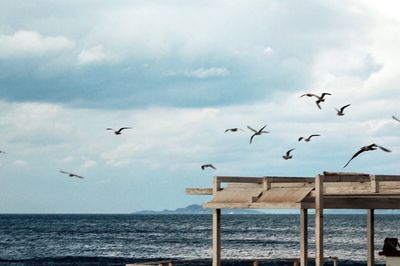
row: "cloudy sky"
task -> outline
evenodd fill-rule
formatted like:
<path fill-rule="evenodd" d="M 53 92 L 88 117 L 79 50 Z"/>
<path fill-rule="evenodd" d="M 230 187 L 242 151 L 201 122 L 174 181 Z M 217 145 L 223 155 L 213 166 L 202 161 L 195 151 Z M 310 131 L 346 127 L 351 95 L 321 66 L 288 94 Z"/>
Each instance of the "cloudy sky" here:
<path fill-rule="evenodd" d="M 0 3 L 0 149 L 9 153 L 0 155 L 0 213 L 126 213 L 143 209 L 170 209 L 202 202 L 208 198 L 184 195 L 185 187 L 211 187 L 213 175 L 261 176 L 266 175 L 299 176 L 314 176 L 323 171 L 343 171 L 342 167 L 361 146 L 376 143 L 390 149 L 392 153 L 378 151 L 361 154 L 345 170 L 378 174 L 400 174 L 400 124 L 390 117 L 400 117 L 400 5 L 395 1 L 184 1 L 25 1 L 5 0 Z M 319 111 L 312 98 L 299 98 L 300 94 L 331 92 Z M 266 124 L 270 134 L 255 137 L 249 146 L 250 131 L 245 126 L 260 128 Z M 118 137 L 104 128 L 122 126 L 134 127 Z M 297 138 L 311 134 L 322 135 L 309 143 L 298 142 Z M 81 180 L 59 174 L 60 169 L 86 176 Z M 336 116 L 335 107 L 351 104 L 343 117 Z M 281 156 L 290 148 L 295 148 L 292 160 L 284 161 Z M 200 165 L 212 162 L 218 169 L 202 171 Z M 245 130 L 235 133 L 224 133 L 225 128 L 238 127 Z"/>

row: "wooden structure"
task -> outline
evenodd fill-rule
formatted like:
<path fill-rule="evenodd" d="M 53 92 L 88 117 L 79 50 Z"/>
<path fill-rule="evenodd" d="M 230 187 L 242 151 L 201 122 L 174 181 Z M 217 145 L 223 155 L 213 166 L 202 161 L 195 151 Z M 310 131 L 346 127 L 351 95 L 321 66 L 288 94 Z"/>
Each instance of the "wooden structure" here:
<path fill-rule="evenodd" d="M 300 209 L 300 230 L 301 234 L 300 253 L 300 262 L 302 266 L 308 265 L 308 209 L 315 209 L 315 242 L 316 246 L 315 265 L 322 266 L 324 261 L 323 242 L 323 229 L 324 209 L 367 209 L 367 266 L 374 266 L 374 209 L 400 209 L 400 176 L 388 175 L 373 175 L 357 173 L 339 173 L 325 172 L 315 177 L 236 177 L 220 176 L 214 177 L 212 189 L 188 188 L 185 192 L 190 195 L 213 195 L 212 201 L 203 204 L 203 208 L 211 208 L 213 212 L 213 266 L 220 266 L 221 252 L 221 240 L 220 233 L 221 209 L 228 208 L 259 208 L 263 209 L 274 208 L 295 208 Z"/>

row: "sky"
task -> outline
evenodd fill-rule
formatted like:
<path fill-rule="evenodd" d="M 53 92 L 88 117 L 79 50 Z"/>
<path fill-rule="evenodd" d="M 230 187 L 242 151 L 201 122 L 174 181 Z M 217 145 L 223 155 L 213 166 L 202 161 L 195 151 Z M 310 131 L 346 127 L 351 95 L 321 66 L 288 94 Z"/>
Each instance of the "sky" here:
<path fill-rule="evenodd" d="M 221 175 L 244 176 L 314 176 L 324 171 L 343 171 L 343 166 L 360 147 L 375 143 L 393 151 L 389 154 L 379 150 L 361 154 L 346 167 L 345 171 L 378 174 L 399 174 L 400 146 L 400 123 L 392 119 L 393 115 L 400 118 L 400 4 L 396 1 L 288 1 L 127 1 L 95 1 L 5 0 L 0 2 L 0 148 L 8 154 L 0 154 L 0 213 L 128 213 L 145 209 L 157 210 L 178 208 L 207 201 L 210 197 L 185 195 L 186 187 L 212 187 L 212 176 Z M 298 96 L 307 93 L 317 93 L 330 92 L 319 111 L 312 98 Z M 270 133 L 258 136 L 249 144 L 250 132 L 247 125 L 258 129 L 265 125 Z M 117 136 L 105 128 L 133 127 Z M 86 177 L 79 179 L 60 174 L 60 170 L 72 172 Z M 307 143 L 297 141 L 298 137 L 321 134 Z M 350 104 L 342 117 L 337 116 L 335 108 Z M 294 147 L 292 160 L 283 160 L 281 156 Z M 217 169 L 201 170 L 200 165 L 211 162 Z M 224 133 L 225 129 L 237 127 L 244 131 Z"/>

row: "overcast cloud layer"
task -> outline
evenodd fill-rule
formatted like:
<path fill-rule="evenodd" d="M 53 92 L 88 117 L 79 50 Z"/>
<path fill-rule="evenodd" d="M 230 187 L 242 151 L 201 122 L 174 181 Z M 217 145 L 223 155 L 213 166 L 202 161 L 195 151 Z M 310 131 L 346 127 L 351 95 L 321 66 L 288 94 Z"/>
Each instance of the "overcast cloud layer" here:
<path fill-rule="evenodd" d="M 117 213 L 145 209 L 175 208 L 207 200 L 202 197 L 184 196 L 185 187 L 210 187 L 212 175 L 278 175 L 313 176 L 323 171 L 343 171 L 342 167 L 361 146 L 376 143 L 390 149 L 392 154 L 379 151 L 361 154 L 345 170 L 381 174 L 399 174 L 400 124 L 390 117 L 400 117 L 400 17 L 398 4 L 394 1 L 371 2 L 365 1 L 303 1 L 299 3 L 291 1 L 168 1 L 116 1 L 110 2 L 82 1 L 1 1 L 0 7 L 0 149 L 9 153 L 0 155 L 1 182 L 0 191 L 1 199 L 0 212 L 93 212 Z M 326 91 L 332 93 L 319 111 L 312 99 L 298 97 L 306 92 L 320 93 Z M 249 145 L 250 132 L 246 128 L 247 124 L 258 129 L 266 124 L 270 134 L 255 137 L 253 144 Z M 87 178 L 81 180 L 71 179 L 58 173 L 61 169 L 79 173 Z M 106 127 L 133 126 L 121 136 L 114 136 Z M 313 133 L 323 135 L 309 143 L 297 142 L 297 138 Z M 349 104 L 345 117 L 336 116 L 334 108 Z M 281 157 L 289 148 L 295 148 L 293 160 L 284 161 Z M 201 171 L 200 165 L 212 162 L 218 170 Z M 234 133 L 223 133 L 229 127 L 241 127 L 244 131 Z"/>

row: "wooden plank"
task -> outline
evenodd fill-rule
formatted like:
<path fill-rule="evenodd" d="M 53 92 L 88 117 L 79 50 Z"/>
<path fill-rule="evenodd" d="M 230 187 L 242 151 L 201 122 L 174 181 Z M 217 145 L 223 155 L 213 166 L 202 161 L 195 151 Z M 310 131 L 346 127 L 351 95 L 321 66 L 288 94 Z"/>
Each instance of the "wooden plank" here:
<path fill-rule="evenodd" d="M 308 262 L 308 210 L 306 209 L 301 209 L 300 214 L 300 231 L 301 235 L 300 240 L 300 255 L 301 265 L 303 266 L 307 266 Z"/>
<path fill-rule="evenodd" d="M 214 177 L 213 182 L 213 195 L 215 196 L 220 189 L 221 191 L 221 182 L 220 182 L 218 177 Z"/>
<path fill-rule="evenodd" d="M 264 180 L 260 177 L 243 177 L 225 176 L 217 176 L 218 181 L 221 182 L 228 183 L 226 182 L 244 183 L 257 183 L 261 184 L 263 181 Z"/>
<path fill-rule="evenodd" d="M 221 264 L 221 209 L 214 209 L 213 212 L 213 251 L 212 266 L 220 266 Z"/>
<path fill-rule="evenodd" d="M 186 188 L 185 190 L 185 194 L 190 195 L 212 195 L 213 193 L 213 189 L 211 188 Z"/>
<path fill-rule="evenodd" d="M 367 266 L 374 266 L 374 209 L 368 209 L 367 214 L 367 246 L 368 244 L 367 250 L 368 254 L 367 255 Z"/>
<path fill-rule="evenodd" d="M 371 175 L 370 178 L 370 182 L 371 192 L 374 193 L 379 193 L 379 183 L 375 176 L 373 175 Z"/>
<path fill-rule="evenodd" d="M 316 193 L 315 200 L 315 242 L 316 246 L 315 259 L 315 265 L 318 266 L 323 266 L 324 257 L 323 254 L 323 210 L 324 206 L 323 191 L 323 187 L 324 177 L 326 176 L 318 175 L 317 175 L 315 179 L 315 189 Z"/>

